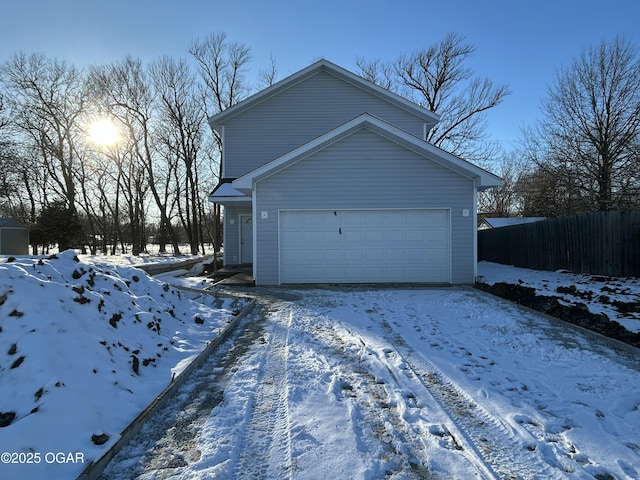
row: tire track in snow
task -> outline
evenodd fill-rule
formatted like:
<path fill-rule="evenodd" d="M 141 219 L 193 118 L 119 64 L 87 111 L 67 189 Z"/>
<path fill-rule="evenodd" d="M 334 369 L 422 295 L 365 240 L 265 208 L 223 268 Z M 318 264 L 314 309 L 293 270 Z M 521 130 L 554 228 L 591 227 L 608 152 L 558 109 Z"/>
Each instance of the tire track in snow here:
<path fill-rule="evenodd" d="M 288 404 L 288 383 L 287 366 L 289 331 L 291 320 L 291 312 L 283 305 L 272 304 L 262 307 L 273 311 L 268 317 L 269 321 L 268 329 L 265 333 L 266 344 L 263 348 L 259 375 L 256 382 L 257 386 L 247 409 L 247 427 L 241 442 L 242 446 L 236 466 L 234 478 L 276 478 L 280 479 L 291 478 L 292 456 Z"/>
<path fill-rule="evenodd" d="M 289 307 L 296 309 L 296 316 L 303 321 L 295 327 L 300 327 L 316 339 L 312 343 L 330 350 L 317 349 L 325 352 L 327 363 L 333 365 L 332 371 L 333 383 L 331 389 L 336 399 L 347 407 L 351 418 L 350 425 L 361 452 L 368 452 L 368 457 L 377 459 L 371 463 L 367 478 L 430 479 L 450 478 L 446 469 L 447 462 L 457 462 L 456 470 L 468 472 L 466 478 L 498 478 L 480 455 L 474 453 L 471 448 L 463 449 L 459 443 L 464 437 L 460 434 L 456 435 L 441 426 L 449 417 L 430 394 L 423 384 L 393 368 L 363 337 L 349 329 L 346 325 L 330 316 L 324 322 L 322 311 L 340 305 L 321 294 L 306 296 L 304 302 L 297 302 Z M 304 321 L 308 309 L 315 310 L 313 321 Z M 458 432 L 452 422 L 450 430 Z M 440 457 L 447 450 L 446 460 Z M 393 349 L 386 349 L 386 353 L 393 353 Z"/>
<path fill-rule="evenodd" d="M 374 346 L 357 333 L 352 332 L 345 324 L 339 325 L 347 334 L 337 331 L 333 332 L 334 337 L 344 344 L 345 357 L 351 359 L 351 366 L 355 363 L 346 339 L 356 340 L 360 350 L 356 356 L 381 365 L 394 382 L 390 387 L 402 392 L 402 399 L 397 396 L 391 402 L 389 392 L 380 374 L 376 375 L 370 372 L 371 366 L 341 372 L 343 396 L 354 398 L 359 404 L 357 408 L 363 412 L 356 422 L 368 422 L 373 433 L 377 436 L 387 453 L 394 453 L 396 457 L 395 462 L 411 475 L 407 478 L 433 478 L 426 466 L 429 462 L 429 452 L 424 442 L 425 437 L 432 436 L 440 437 L 448 450 L 456 450 L 475 467 L 477 474 L 486 479 L 496 479 L 501 478 L 470 441 L 440 402 L 436 398 L 428 387 L 411 368 L 396 349 L 390 348 L 390 344 Z M 433 408 L 439 407 L 441 415 L 423 415 L 423 418 L 435 417 L 442 420 L 435 424 L 416 420 L 416 415 L 410 415 L 410 422 L 399 412 L 425 408 L 425 398 L 430 398 Z M 373 406 L 365 399 L 377 399 Z"/>
<path fill-rule="evenodd" d="M 417 378 L 427 391 L 437 402 L 448 415 L 452 424 L 447 426 L 451 434 L 457 437 L 456 443 L 473 451 L 488 478 L 513 479 L 535 479 L 539 478 L 556 479 L 567 478 L 538 456 L 536 439 L 525 429 L 514 433 L 516 427 L 508 425 L 488 412 L 442 372 L 429 360 L 423 357 L 414 359 L 410 349 L 402 337 L 394 331 L 390 324 L 383 318 L 376 318 L 379 325 L 387 335 L 394 348 L 385 350 L 383 355 L 376 353 L 380 359 L 394 357 L 393 365 L 388 359 L 387 366 L 391 372 L 404 370 L 409 376 Z M 523 442 L 521 438 L 531 438 L 530 442 Z"/>
<path fill-rule="evenodd" d="M 426 479 L 439 478 L 429 470 L 429 448 L 424 440 L 429 434 L 427 422 L 415 420 L 422 416 L 417 411 L 422 409 L 415 397 L 404 397 L 401 389 L 397 389 L 395 384 L 389 383 L 375 374 L 375 368 L 360 360 L 352 350 L 355 344 L 349 342 L 359 338 L 340 335 L 335 329 L 324 330 L 325 340 L 332 338 L 336 352 L 348 361 L 340 363 L 335 372 L 333 391 L 336 398 L 349 406 L 352 427 L 363 451 L 376 455 L 388 478 Z M 406 416 L 413 418 L 412 422 L 406 420 Z M 372 436 L 376 441 L 375 446 L 371 441 Z"/>

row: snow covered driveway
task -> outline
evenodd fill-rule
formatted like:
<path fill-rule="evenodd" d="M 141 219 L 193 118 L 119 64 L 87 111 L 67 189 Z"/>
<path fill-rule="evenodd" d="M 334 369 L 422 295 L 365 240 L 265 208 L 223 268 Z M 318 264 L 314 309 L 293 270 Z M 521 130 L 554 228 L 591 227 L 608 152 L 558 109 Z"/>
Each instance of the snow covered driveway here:
<path fill-rule="evenodd" d="M 337 289 L 247 289 L 242 293 L 259 297 L 261 306 L 245 319 L 237 335 L 225 343 L 184 386 L 170 405 L 115 457 L 103 478 L 252 478 L 349 479 L 412 478 L 523 478 L 620 479 L 640 477 L 640 359 L 636 349 L 623 347 L 527 311 L 482 292 L 465 288 L 426 288 L 392 289 L 354 287 Z"/>

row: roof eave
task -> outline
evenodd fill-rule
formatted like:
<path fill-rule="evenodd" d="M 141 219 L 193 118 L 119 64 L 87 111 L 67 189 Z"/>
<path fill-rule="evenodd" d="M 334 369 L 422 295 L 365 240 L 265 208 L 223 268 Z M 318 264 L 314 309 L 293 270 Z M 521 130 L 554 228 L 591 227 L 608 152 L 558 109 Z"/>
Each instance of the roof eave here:
<path fill-rule="evenodd" d="M 476 182 L 476 187 L 479 191 L 483 191 L 492 188 L 500 186 L 503 184 L 502 178 L 496 176 L 488 172 L 487 171 L 486 175 L 479 176 Z"/>
<path fill-rule="evenodd" d="M 244 196 L 241 197 L 237 196 L 232 197 L 216 196 L 210 195 L 208 198 L 209 202 L 214 203 L 222 204 L 237 203 L 246 203 L 250 204 L 252 200 L 250 197 Z"/>
<path fill-rule="evenodd" d="M 236 178 L 223 178 L 209 195 L 208 200 L 213 203 L 225 204 L 226 203 L 236 203 L 251 202 L 250 193 L 248 197 L 245 192 L 240 191 L 234 187 L 233 182 Z"/>

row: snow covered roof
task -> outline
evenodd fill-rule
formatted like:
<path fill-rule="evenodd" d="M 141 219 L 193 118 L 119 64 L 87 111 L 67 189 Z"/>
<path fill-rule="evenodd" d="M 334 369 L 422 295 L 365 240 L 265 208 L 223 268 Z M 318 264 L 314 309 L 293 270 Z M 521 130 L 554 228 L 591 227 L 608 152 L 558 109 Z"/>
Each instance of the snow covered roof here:
<path fill-rule="evenodd" d="M 251 201 L 250 197 L 241 192 L 233 187 L 231 182 L 235 179 L 223 179 L 216 187 L 209 196 L 209 201 L 218 203 L 237 202 L 245 202 Z"/>
<path fill-rule="evenodd" d="M 546 220 L 546 217 L 513 217 L 509 218 L 499 217 L 494 218 L 485 218 L 481 223 L 480 228 L 497 228 L 509 226 Z"/>

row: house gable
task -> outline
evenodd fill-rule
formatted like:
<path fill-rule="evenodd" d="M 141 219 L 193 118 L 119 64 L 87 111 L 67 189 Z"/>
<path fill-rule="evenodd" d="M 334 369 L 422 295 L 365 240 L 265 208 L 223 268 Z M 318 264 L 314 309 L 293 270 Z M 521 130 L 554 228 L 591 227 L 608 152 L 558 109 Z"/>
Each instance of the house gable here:
<path fill-rule="evenodd" d="M 251 96 L 239 103 L 209 118 L 209 123 L 214 130 L 235 116 L 244 112 L 297 84 L 322 72 L 328 73 L 362 90 L 380 98 L 405 110 L 422 119 L 432 127 L 439 121 L 439 115 L 423 108 L 414 103 L 359 76 L 325 59 L 322 59 L 298 72 Z"/>
<path fill-rule="evenodd" d="M 313 149 L 284 168 L 276 169 L 261 177 L 254 183 L 256 244 L 258 248 L 257 263 L 254 267 L 257 283 L 262 284 L 281 284 L 281 215 L 291 212 L 337 211 L 338 216 L 346 212 L 370 214 L 377 212 L 441 212 L 448 216 L 451 242 L 448 248 L 451 273 L 448 281 L 455 283 L 471 283 L 474 277 L 475 205 L 475 179 L 461 174 L 372 129 L 363 127 L 352 131 L 321 148 Z M 310 269 L 315 261 L 310 259 Z M 327 253 L 334 259 L 335 253 Z"/>
<path fill-rule="evenodd" d="M 211 126 L 223 137 L 223 177 L 239 177 L 259 167 L 308 142 L 367 111 L 421 139 L 425 139 L 425 132 L 435 124 L 439 116 L 326 61 L 322 60 L 211 118 Z"/>
<path fill-rule="evenodd" d="M 235 189 L 244 193 L 249 194 L 253 188 L 253 184 L 283 169 L 361 129 L 366 128 L 425 157 L 462 176 L 473 180 L 476 188 L 481 189 L 490 188 L 501 184 L 500 178 L 472 164 L 452 155 L 393 126 L 369 114 L 362 114 L 356 118 L 262 166 L 235 180 L 232 184 Z M 393 170 L 392 164 L 389 170 Z"/>

